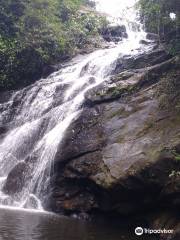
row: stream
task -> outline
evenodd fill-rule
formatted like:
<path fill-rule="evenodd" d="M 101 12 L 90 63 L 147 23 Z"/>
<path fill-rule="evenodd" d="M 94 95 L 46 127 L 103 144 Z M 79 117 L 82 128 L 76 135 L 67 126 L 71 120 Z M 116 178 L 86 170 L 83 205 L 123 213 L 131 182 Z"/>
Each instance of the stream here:
<path fill-rule="evenodd" d="M 88 222 L 84 221 L 65 217 L 60 217 L 56 215 L 47 213 L 37 212 L 24 211 L 15 209 L 0 209 L 0 239 L 3 240 L 137 240 L 141 238 L 135 235 L 134 231 L 135 227 L 134 225 L 124 222 L 112 221 L 110 218 L 108 222 L 103 220 Z M 144 240 L 155 240 L 155 238 L 149 235 L 145 236 L 147 237 L 143 237 Z"/>

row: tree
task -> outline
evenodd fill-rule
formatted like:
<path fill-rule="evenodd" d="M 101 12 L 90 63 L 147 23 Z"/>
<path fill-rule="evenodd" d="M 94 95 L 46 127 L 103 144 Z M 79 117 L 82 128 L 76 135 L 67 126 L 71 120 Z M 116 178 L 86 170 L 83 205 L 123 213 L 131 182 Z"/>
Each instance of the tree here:
<path fill-rule="evenodd" d="M 87 4 L 87 0 L 5 0 L 1 0 L 0 7 L 0 89 L 11 89 L 26 85 L 36 80 L 41 77 L 43 72 L 51 65 L 58 63 L 58 62 L 74 55 L 75 51 L 83 47 L 87 43 L 92 42 L 94 45 L 93 37 L 98 34 L 97 30 L 103 23 L 96 14 L 88 13 L 83 16 L 78 10 L 79 10 L 82 4 Z"/>
<path fill-rule="evenodd" d="M 179 19 L 180 7 L 179 0 L 170 0 L 172 1 L 166 0 L 139 0 L 140 14 L 141 19 L 145 24 L 147 30 L 151 32 L 159 33 L 160 35 L 164 35 L 168 32 L 173 29 L 176 24 L 179 24 Z M 173 21 L 170 17 L 170 13 L 172 13 L 172 12 L 176 14 L 176 19 Z"/>
<path fill-rule="evenodd" d="M 16 0 L 16 2 L 15 2 L 12 0 L 1 0 L 0 9 L 0 35 L 6 37 L 13 36 L 16 34 L 17 30 L 16 24 L 20 18 L 24 13 L 25 7 L 24 3 L 20 0 Z"/>

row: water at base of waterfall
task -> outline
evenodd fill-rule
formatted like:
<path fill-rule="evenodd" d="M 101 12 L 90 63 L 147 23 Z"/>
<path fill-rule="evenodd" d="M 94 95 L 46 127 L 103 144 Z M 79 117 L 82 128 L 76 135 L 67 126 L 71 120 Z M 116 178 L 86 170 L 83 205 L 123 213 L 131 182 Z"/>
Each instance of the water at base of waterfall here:
<path fill-rule="evenodd" d="M 48 189 L 52 164 L 56 155 L 58 149 L 69 125 L 77 118 L 81 111 L 85 93 L 92 88 L 107 80 L 115 68 L 115 62 L 120 56 L 129 55 L 136 55 L 150 49 L 140 44 L 140 40 L 145 38 L 145 34 L 140 27 L 138 31 L 132 30 L 127 23 L 126 25 L 129 37 L 118 44 L 111 44 L 109 49 L 98 50 L 88 55 L 76 57 L 60 70 L 54 73 L 45 79 L 41 79 L 34 84 L 23 89 L 13 93 L 9 101 L 0 104 L 1 113 L 0 120 L 2 124 L 8 123 L 9 128 L 7 134 L 1 139 L 0 146 L 0 205 L 22 208 L 26 208 L 43 210 L 41 202 L 44 196 L 44 192 Z"/>
<path fill-rule="evenodd" d="M 51 214 L 41 213 L 36 214 L 32 211 L 13 210 L 5 209 L 1 209 L 0 214 L 0 239 L 3 240 L 68 240 L 131 240 L 138 240 L 140 237 L 135 235 L 134 230 L 137 226 L 143 226 L 143 224 L 136 221 L 136 226 L 125 222 L 114 221 L 112 219 L 104 220 L 100 219 L 96 222 L 92 221 L 91 222 L 81 221 L 75 219 L 64 217 L 60 217 L 56 215 Z M 142 236 L 144 240 L 156 240 L 155 236 L 152 236 L 147 234 Z"/>

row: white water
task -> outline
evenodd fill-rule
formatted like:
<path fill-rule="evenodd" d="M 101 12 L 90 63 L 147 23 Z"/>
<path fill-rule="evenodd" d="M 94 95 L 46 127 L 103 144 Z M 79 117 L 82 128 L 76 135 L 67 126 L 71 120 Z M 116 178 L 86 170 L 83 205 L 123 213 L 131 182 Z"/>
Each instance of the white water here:
<path fill-rule="evenodd" d="M 108 12 L 108 1 L 99 0 L 98 10 L 103 11 L 116 17 L 110 17 L 112 24 L 125 24 L 129 38 L 124 40 L 116 45 L 112 45 L 111 49 L 99 50 L 85 56 L 79 56 L 72 60 L 69 65 L 64 67 L 59 71 L 54 73 L 46 79 L 42 79 L 31 86 L 20 91 L 15 92 L 9 101 L 0 105 L 1 112 L 0 122 L 10 121 L 11 127 L 0 143 L 0 204 L 24 208 L 34 208 L 42 210 L 41 199 L 43 198 L 42 194 L 48 187 L 53 162 L 67 129 L 73 121 L 77 118 L 81 111 L 85 93 L 90 89 L 98 85 L 108 79 L 115 67 L 115 62 L 119 56 L 136 54 L 145 51 L 145 47 L 138 42 L 146 37 L 139 24 L 139 30 L 132 30 L 132 26 L 126 18 L 121 19 L 115 10 L 111 9 L 112 12 Z M 3 193 L 4 186 L 8 181 L 8 175 L 14 171 L 14 175 L 9 179 L 13 180 L 9 188 L 13 189 L 13 193 Z M 127 12 L 129 13 L 128 18 L 133 17 L 129 20 L 137 25 L 134 11 L 131 7 Z M 115 1 L 111 0 L 109 4 L 115 7 L 117 0 Z M 127 6 L 132 6 L 132 1 L 125 1 Z M 121 12 L 123 7 L 119 4 Z M 122 0 L 117 1 L 121 4 Z M 20 170 L 16 169 L 20 166 Z"/>
<path fill-rule="evenodd" d="M 107 14 L 108 18 L 112 25 L 125 25 L 128 36 L 128 39 L 125 40 L 123 44 L 123 54 L 128 53 L 132 50 L 136 50 L 138 47 L 142 47 L 140 45 L 140 40 L 146 39 L 146 34 L 143 29 L 143 25 L 139 22 L 138 17 L 138 13 L 135 6 L 138 1 L 139 0 L 110 0 L 112 1 L 104 0 L 96 0 L 97 6 L 97 10 L 103 13 Z"/>

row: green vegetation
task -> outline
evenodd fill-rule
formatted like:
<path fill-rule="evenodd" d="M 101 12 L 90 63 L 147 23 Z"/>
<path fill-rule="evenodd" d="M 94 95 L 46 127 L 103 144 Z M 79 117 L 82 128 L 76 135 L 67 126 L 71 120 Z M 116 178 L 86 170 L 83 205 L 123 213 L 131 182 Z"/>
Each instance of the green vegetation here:
<path fill-rule="evenodd" d="M 167 50 L 172 56 L 176 56 L 176 62 L 172 68 L 165 71 L 164 75 L 160 80 L 157 90 L 157 93 L 161 109 L 162 108 L 180 112 L 180 71 L 179 73 L 180 65 L 180 59 L 178 56 L 180 53 L 180 7 L 179 0 L 139 0 L 138 6 L 140 10 L 140 16 L 142 21 L 145 25 L 146 31 L 153 33 L 158 34 L 160 42 L 165 46 Z"/>
<path fill-rule="evenodd" d="M 60 61 L 68 58 L 74 55 L 78 49 L 81 49 L 87 45 L 96 44 L 96 41 L 93 42 L 93 38 L 97 36 L 100 28 L 106 23 L 104 19 L 98 16 L 92 11 L 85 13 L 79 11 L 84 4 L 92 5 L 92 1 L 82 0 L 33 0 L 29 1 L 25 0 L 1 0 L 0 7 L 0 81 L 0 90 L 7 89 L 11 89 L 26 85 L 32 82 L 42 76 L 43 72 L 46 72 L 47 67 Z"/>
<path fill-rule="evenodd" d="M 170 69 L 169 72 L 165 74 L 164 75 L 160 80 L 157 90 L 157 95 L 159 99 L 160 107 L 163 109 L 168 109 L 169 111 L 173 111 L 173 110 L 179 113 L 180 113 L 180 69 L 180 61 L 178 56 L 171 71 Z"/>
<path fill-rule="evenodd" d="M 176 161 L 180 161 L 180 154 L 174 149 L 172 152 L 172 153 L 174 156 Z"/>
<path fill-rule="evenodd" d="M 178 156 L 175 156 L 176 161 L 180 161 L 180 155 L 176 155 Z"/>
<path fill-rule="evenodd" d="M 165 41 L 167 45 L 168 50 L 174 55 L 180 52 L 180 7 L 179 0 L 139 0 L 140 16 L 142 21 L 145 25 L 147 31 L 149 32 L 158 34 L 159 36 L 160 41 Z M 173 13 L 174 14 L 170 16 L 174 17 L 172 18 L 169 16 Z"/>

